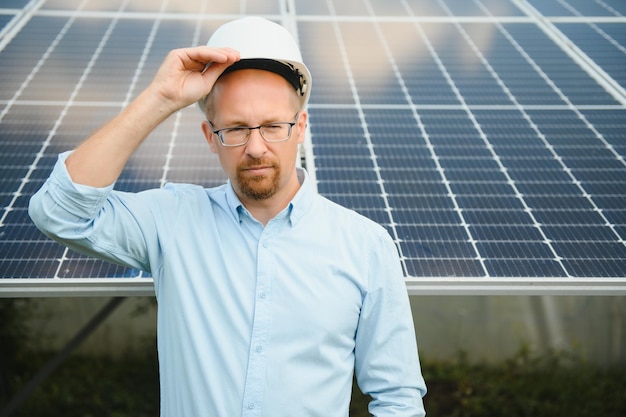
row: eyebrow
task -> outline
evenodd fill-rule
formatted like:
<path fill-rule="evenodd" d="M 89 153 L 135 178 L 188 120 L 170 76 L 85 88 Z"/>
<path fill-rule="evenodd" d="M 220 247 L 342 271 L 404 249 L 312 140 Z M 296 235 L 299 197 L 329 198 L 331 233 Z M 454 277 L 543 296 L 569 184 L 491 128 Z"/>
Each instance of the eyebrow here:
<path fill-rule="evenodd" d="M 241 121 L 241 119 L 235 118 L 225 123 L 224 122 L 224 127 L 241 127 L 256 126 L 274 123 L 283 122 L 289 122 L 292 120 L 288 117 L 284 119 L 280 117 L 276 117 L 274 118 L 266 118 L 261 122 L 257 124 L 249 124 L 245 122 Z"/>

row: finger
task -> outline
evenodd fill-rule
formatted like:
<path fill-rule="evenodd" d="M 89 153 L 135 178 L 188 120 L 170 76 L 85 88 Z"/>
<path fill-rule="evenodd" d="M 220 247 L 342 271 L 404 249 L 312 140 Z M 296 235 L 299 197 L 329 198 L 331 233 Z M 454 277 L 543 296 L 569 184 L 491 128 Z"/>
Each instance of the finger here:
<path fill-rule="evenodd" d="M 190 61 L 201 64 L 201 69 L 203 72 L 206 70 L 207 66 L 213 63 L 226 63 L 231 64 L 239 60 L 239 52 L 229 48 L 213 48 L 205 46 L 190 48 L 185 50 L 185 53 Z"/>
<path fill-rule="evenodd" d="M 225 69 L 239 60 L 240 56 L 239 52 L 234 50 L 230 48 L 218 48 L 218 54 L 213 56 L 212 60 L 204 65 L 201 71 L 202 76 L 211 68 L 214 68 L 210 71 L 216 76 L 219 76 Z"/>

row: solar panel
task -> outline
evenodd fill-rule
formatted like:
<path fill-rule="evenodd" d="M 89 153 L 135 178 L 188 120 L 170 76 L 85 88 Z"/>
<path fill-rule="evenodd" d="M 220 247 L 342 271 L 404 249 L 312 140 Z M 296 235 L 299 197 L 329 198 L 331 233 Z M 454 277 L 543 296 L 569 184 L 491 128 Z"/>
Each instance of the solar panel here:
<path fill-rule="evenodd" d="M 299 0 L 172 2 L 119 1 L 11 0 L 0 8 L 0 296 L 85 293 L 118 294 L 150 293 L 152 280 L 145 273 L 84 257 L 53 243 L 34 228 L 25 211 L 30 197 L 46 179 L 59 153 L 72 148 L 131 101 L 148 83 L 169 49 L 204 43 L 219 24 L 245 14 L 258 14 L 286 24 L 295 32 L 315 82 L 310 103 L 310 135 L 303 159 L 321 194 L 367 216 L 385 226 L 397 244 L 409 290 L 413 293 L 626 293 L 626 6 L 618 0 L 508 0 L 360 0 L 315 2 Z M 116 186 L 129 192 L 158 187 L 169 181 L 215 186 L 226 180 L 215 156 L 209 152 L 199 128 L 201 114 L 193 106 L 177 113 L 158 128 L 132 158 Z"/>

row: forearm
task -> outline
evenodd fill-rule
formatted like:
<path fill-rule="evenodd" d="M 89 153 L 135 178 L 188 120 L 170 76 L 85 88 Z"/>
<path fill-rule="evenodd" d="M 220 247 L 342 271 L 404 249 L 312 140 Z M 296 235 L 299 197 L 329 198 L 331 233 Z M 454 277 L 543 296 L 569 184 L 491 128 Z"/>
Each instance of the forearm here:
<path fill-rule="evenodd" d="M 121 173 L 129 158 L 150 133 L 154 129 L 173 112 L 158 95 L 148 88 L 117 116 L 96 132 L 76 148 L 66 161 L 67 171 L 75 183 L 97 187 L 105 187 L 115 182 Z"/>
<path fill-rule="evenodd" d="M 148 88 L 141 93 L 134 101 L 117 116 L 80 145 L 66 162 L 69 175 L 75 183 L 95 187 L 104 187 L 110 185 L 116 181 L 130 157 L 152 130 L 173 113 L 207 95 L 211 90 L 215 82 L 224 69 L 239 59 L 239 53 L 228 48 L 195 47 L 174 50 L 169 53 Z M 207 70 L 203 71 L 208 63 L 212 64 Z"/>

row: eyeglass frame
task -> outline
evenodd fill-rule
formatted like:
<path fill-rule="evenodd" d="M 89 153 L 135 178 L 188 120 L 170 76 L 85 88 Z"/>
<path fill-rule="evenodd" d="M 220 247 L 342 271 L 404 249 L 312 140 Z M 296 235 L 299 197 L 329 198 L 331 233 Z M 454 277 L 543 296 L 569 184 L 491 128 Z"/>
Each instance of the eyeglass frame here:
<path fill-rule="evenodd" d="M 252 131 L 258 129 L 263 140 L 268 143 L 278 143 L 288 141 L 291 137 L 293 128 L 297 123 L 301 111 L 297 111 L 292 122 L 271 122 L 262 124 L 255 127 L 245 126 L 232 126 L 219 129 L 215 129 L 212 121 L 207 119 L 208 123 L 210 124 L 212 133 L 217 135 L 221 144 L 225 147 L 237 147 L 246 145 L 249 141 Z M 269 140 L 264 137 L 261 128 L 268 126 L 274 125 L 277 124 L 284 124 L 288 125 L 288 134 L 284 139 L 276 140 Z M 222 136 L 222 131 L 229 130 L 232 129 L 247 129 L 247 132 L 245 142 L 236 144 L 226 144 Z"/>

